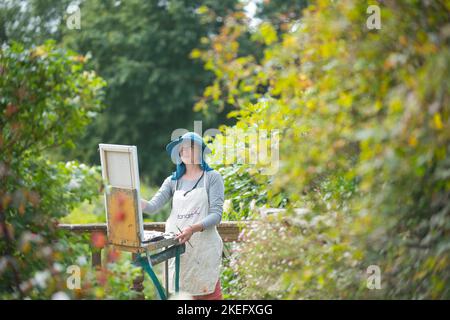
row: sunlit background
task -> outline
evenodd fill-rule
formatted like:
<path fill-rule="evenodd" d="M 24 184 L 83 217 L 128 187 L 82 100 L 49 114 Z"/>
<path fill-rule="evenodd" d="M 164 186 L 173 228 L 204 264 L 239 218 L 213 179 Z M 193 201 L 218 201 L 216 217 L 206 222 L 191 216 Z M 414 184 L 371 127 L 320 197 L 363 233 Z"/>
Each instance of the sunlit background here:
<path fill-rule="evenodd" d="M 194 121 L 200 121 L 203 133 L 210 128 L 219 129 L 223 134 L 207 141 L 213 152 L 211 160 L 226 182 L 223 221 L 242 222 L 238 241 L 226 243 L 221 280 L 225 299 L 450 299 L 449 266 L 450 236 L 450 42 L 450 1 L 269 0 L 257 1 L 216 0 L 84 0 L 0 0 L 0 299 L 123 299 L 138 298 L 132 282 L 141 274 L 128 254 L 104 248 L 102 268 L 91 268 L 93 252 L 107 245 L 104 233 L 77 234 L 59 229 L 58 224 L 105 223 L 105 212 L 98 143 L 137 145 L 142 198 L 150 199 L 175 168 L 164 148 L 176 128 L 194 131 Z M 279 132 L 277 167 L 267 175 L 267 163 L 242 161 L 220 162 L 217 155 L 227 146 L 226 137 L 232 138 L 238 154 L 245 154 L 251 146 L 247 133 Z M 81 288 L 67 287 L 67 268 L 72 265 L 81 267 Z M 170 211 L 169 204 L 155 215 L 144 217 L 146 222 L 164 222 Z M 148 278 L 144 280 L 143 298 L 156 299 L 156 293 Z"/>

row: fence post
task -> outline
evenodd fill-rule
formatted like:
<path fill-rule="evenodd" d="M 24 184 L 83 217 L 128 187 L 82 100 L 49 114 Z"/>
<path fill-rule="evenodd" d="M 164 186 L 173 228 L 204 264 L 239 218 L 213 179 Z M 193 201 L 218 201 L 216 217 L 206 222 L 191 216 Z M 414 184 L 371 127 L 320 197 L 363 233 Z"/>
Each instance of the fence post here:
<path fill-rule="evenodd" d="M 96 248 L 91 246 L 91 253 L 92 263 L 92 267 L 96 269 L 100 269 L 102 265 L 102 258 L 101 251 L 102 253 L 102 248 Z"/>
<path fill-rule="evenodd" d="M 136 300 L 144 300 L 145 298 L 145 296 L 143 292 L 144 288 L 143 282 L 144 280 L 144 271 L 141 267 L 140 270 L 140 275 L 133 279 L 133 290 L 137 292 Z M 132 261 L 135 261 L 137 257 L 137 254 L 133 253 L 132 254 Z"/>

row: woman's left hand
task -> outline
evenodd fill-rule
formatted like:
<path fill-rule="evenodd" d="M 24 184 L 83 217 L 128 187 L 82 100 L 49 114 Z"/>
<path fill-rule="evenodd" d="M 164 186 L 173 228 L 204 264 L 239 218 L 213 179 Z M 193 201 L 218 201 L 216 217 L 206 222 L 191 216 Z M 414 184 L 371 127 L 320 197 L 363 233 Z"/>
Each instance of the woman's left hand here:
<path fill-rule="evenodd" d="M 191 237 L 193 233 L 193 231 L 192 227 L 186 227 L 182 232 L 177 234 L 175 238 L 176 239 L 178 239 L 181 244 L 182 244 L 188 241 Z"/>

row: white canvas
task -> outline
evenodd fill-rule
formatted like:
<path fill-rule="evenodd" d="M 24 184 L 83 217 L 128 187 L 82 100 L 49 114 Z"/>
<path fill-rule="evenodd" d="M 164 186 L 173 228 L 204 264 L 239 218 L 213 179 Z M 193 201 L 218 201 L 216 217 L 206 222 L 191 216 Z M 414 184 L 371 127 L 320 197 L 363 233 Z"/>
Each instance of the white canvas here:
<path fill-rule="evenodd" d="M 143 230 L 143 223 L 140 192 L 139 176 L 137 152 L 136 146 L 108 144 L 99 144 L 100 155 L 102 171 L 102 177 L 106 184 L 105 194 L 107 191 L 109 186 L 113 187 L 129 189 L 135 189 L 137 196 L 137 203 L 135 204 L 138 209 L 138 215 L 137 219 L 138 223 L 139 236 L 142 242 L 144 233 Z M 106 200 L 106 193 L 105 195 L 105 210 L 108 210 Z M 108 214 L 105 215 L 108 219 Z"/>

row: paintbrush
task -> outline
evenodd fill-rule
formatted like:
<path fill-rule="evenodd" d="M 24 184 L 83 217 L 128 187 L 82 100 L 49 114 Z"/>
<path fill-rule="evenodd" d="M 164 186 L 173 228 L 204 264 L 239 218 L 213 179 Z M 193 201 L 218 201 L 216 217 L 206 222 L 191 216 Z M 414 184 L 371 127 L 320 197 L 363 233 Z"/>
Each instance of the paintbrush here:
<path fill-rule="evenodd" d="M 192 244 L 188 241 L 186 242 L 193 248 Z M 182 233 L 182 231 L 177 225 L 177 229 L 180 230 L 178 231 Z"/>

